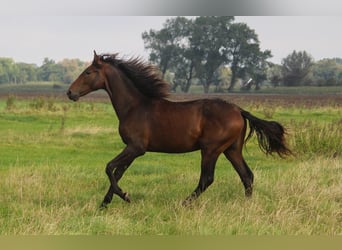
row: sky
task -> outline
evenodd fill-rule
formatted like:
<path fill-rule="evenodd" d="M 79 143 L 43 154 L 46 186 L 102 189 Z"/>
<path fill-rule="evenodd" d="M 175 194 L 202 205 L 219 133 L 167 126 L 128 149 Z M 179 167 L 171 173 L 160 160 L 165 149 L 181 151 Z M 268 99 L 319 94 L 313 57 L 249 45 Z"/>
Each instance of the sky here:
<path fill-rule="evenodd" d="M 17 62 L 34 63 L 41 66 L 45 56 L 58 62 L 65 58 L 78 58 L 84 61 L 92 61 L 93 49 L 98 53 L 114 53 L 118 52 L 123 56 L 139 56 L 148 59 L 148 53 L 145 49 L 141 34 L 151 29 L 160 30 L 167 18 L 172 18 L 172 16 L 32 16 L 0 16 L 0 29 L 1 33 L 0 44 L 0 57 L 11 57 Z M 340 28 L 342 23 L 342 16 L 235 16 L 235 22 L 244 22 L 258 34 L 262 50 L 268 49 L 272 51 L 273 57 L 269 60 L 277 64 L 294 50 L 306 50 L 316 61 L 325 58 L 342 57 L 342 33 Z"/>
<path fill-rule="evenodd" d="M 259 15 L 299 15 L 342 15 L 341 0 L 243 0 L 147 0 L 57 0 L 0 0 L 1 4 L 0 15 L 97 15 L 117 15 L 123 16 L 152 15 L 241 15 Z"/>
<path fill-rule="evenodd" d="M 315 60 L 326 58 L 342 57 L 342 33 L 341 29 L 342 21 L 342 16 L 260 16 L 235 17 L 237 21 L 247 23 L 249 27 L 255 30 L 259 37 L 261 47 L 263 50 L 268 49 L 272 50 L 273 57 L 271 61 L 278 63 L 294 50 L 300 51 L 304 50 L 311 54 Z"/>
<path fill-rule="evenodd" d="M 144 49 L 144 44 L 140 34 L 150 29 L 161 29 L 167 17 L 107 16 L 17 16 L 15 17 L 0 17 L 0 28 L 1 32 L 0 47 L 0 57 L 10 57 L 17 61 L 41 64 L 45 57 L 58 61 L 67 58 L 78 58 L 84 61 L 91 61 L 94 49 L 99 53 L 114 53 L 118 52 L 123 55 L 148 57 L 147 53 Z"/>

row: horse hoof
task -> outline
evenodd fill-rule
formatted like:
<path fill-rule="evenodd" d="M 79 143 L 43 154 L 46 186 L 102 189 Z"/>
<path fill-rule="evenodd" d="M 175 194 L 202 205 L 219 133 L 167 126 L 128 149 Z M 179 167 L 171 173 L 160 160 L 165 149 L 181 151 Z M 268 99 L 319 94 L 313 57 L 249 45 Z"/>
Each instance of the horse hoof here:
<path fill-rule="evenodd" d="M 130 198 L 128 194 L 129 193 L 124 193 L 124 200 L 129 203 L 131 202 Z"/>
<path fill-rule="evenodd" d="M 103 201 L 99 207 L 100 211 L 101 210 L 107 209 L 107 203 L 104 202 Z"/>
<path fill-rule="evenodd" d="M 252 196 L 253 190 L 252 188 L 247 188 L 245 191 L 245 196 L 248 198 Z"/>
<path fill-rule="evenodd" d="M 189 207 L 192 203 L 192 199 L 186 198 L 188 199 L 186 199 L 182 202 L 182 206 L 185 207 Z"/>

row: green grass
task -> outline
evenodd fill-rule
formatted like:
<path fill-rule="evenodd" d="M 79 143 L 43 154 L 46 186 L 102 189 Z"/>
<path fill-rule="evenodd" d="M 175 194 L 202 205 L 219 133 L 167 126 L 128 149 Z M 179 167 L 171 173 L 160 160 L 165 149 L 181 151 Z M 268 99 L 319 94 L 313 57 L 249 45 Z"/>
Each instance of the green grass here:
<path fill-rule="evenodd" d="M 123 149 L 117 130 L 118 122 L 109 103 L 79 101 L 74 103 L 52 98 L 38 97 L 23 100 L 14 98 L 8 108 L 8 98 L 0 99 L 0 231 L 0 235 L 77 235 L 81 234 L 92 235 L 342 235 L 342 209 L 341 112 L 338 105 L 327 107 L 276 107 L 276 112 L 264 111 L 272 108 L 265 105 L 243 107 L 262 118 L 269 117 L 285 124 L 289 131 L 289 143 L 296 155 L 287 159 L 266 156 L 258 149 L 255 139 L 248 143 L 245 158 L 255 175 L 254 196 L 250 199 L 245 199 L 243 187 L 236 173 L 223 156 L 218 161 L 213 185 L 189 207 L 181 207 L 182 200 L 192 192 L 198 182 L 200 158 L 199 152 L 179 155 L 148 153 L 134 162 L 120 182 L 121 187 L 130 193 L 132 204 L 126 204 L 117 196 L 105 211 L 97 209 L 109 185 L 105 172 L 105 164 Z"/>

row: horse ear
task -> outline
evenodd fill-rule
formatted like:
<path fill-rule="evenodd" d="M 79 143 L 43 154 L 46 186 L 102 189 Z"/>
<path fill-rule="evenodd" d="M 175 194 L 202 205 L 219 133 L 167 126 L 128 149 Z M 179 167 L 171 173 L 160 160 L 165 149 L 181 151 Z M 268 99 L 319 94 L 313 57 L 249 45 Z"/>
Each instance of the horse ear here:
<path fill-rule="evenodd" d="M 96 65 L 101 65 L 101 56 L 97 55 L 96 51 L 94 49 L 94 55 L 93 64 Z"/>

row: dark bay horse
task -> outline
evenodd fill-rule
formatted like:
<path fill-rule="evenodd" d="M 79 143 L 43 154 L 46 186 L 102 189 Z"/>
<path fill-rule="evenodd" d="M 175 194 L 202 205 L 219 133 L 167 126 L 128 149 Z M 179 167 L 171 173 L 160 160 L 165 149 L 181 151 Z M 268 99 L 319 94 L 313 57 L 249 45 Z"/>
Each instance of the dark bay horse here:
<path fill-rule="evenodd" d="M 106 171 L 110 181 L 110 186 L 100 207 L 106 207 L 111 201 L 115 193 L 125 201 L 130 202 L 129 196 L 118 186 L 118 182 L 135 158 L 147 152 L 183 153 L 197 150 L 201 150 L 201 172 L 198 185 L 192 194 L 185 199 L 184 204 L 188 204 L 202 193 L 214 180 L 214 169 L 219 156 L 222 152 L 233 166 L 240 177 L 245 189 L 245 196 L 252 196 L 253 174 L 242 156 L 242 147 L 255 131 L 261 150 L 268 154 L 276 153 L 281 157 L 291 153 L 285 144 L 284 137 L 285 132 L 283 126 L 274 121 L 268 121 L 257 118 L 234 104 L 218 99 L 202 99 L 184 102 L 175 102 L 167 100 L 168 93 L 168 84 L 160 78 L 156 70 L 153 66 L 135 58 L 127 60 L 117 58 L 117 54 L 109 54 L 97 55 L 94 50 L 94 58 L 92 63 L 71 85 L 67 93 L 71 100 L 76 101 L 82 96 L 99 89 L 104 89 L 108 94 L 119 120 L 119 133 L 126 146 L 123 151 L 107 164 Z M 247 120 L 249 124 L 250 130 L 246 138 Z"/>

